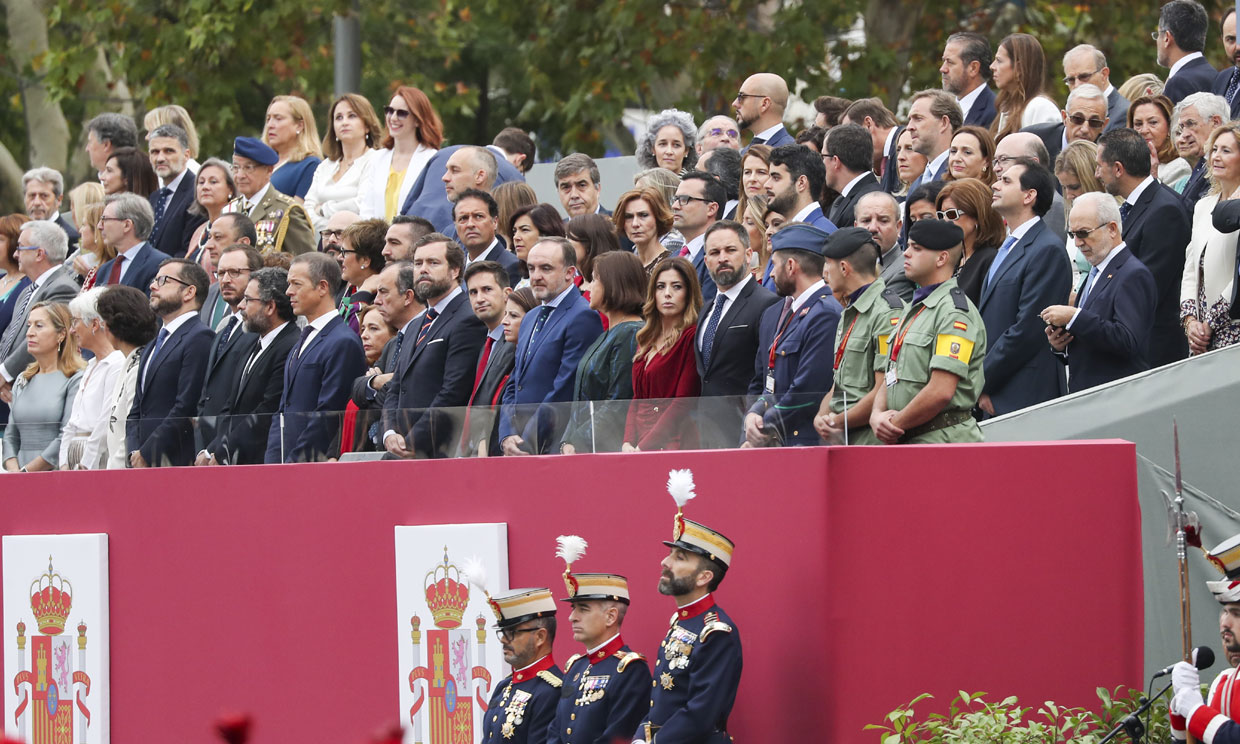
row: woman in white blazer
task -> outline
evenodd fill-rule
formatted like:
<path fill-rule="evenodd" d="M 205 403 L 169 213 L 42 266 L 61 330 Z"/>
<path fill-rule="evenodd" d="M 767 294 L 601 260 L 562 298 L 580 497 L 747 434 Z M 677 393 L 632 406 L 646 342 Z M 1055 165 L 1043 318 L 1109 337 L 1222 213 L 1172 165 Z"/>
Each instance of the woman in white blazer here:
<path fill-rule="evenodd" d="M 304 207 L 316 230 L 321 232 L 330 217 L 337 211 L 359 212 L 361 185 L 368 177 L 382 131 L 372 106 L 363 96 L 350 93 L 342 96 L 334 102 L 330 111 L 328 132 L 323 141 L 324 160 L 316 168 L 311 186 L 304 199 Z"/>
<path fill-rule="evenodd" d="M 409 86 L 399 86 L 385 110 L 386 136 L 383 141 L 383 148 L 376 152 L 368 174 L 361 186 L 360 203 L 360 214 L 363 219 L 381 218 L 389 222 L 400 210 L 413 185 L 426 165 L 441 146 L 443 137 L 443 124 L 427 97 L 420 89 Z"/>
<path fill-rule="evenodd" d="M 1212 214 L 1221 197 L 1236 198 L 1240 183 L 1240 124 L 1232 122 L 1219 126 L 1211 136 L 1206 146 L 1207 172 L 1212 185 L 1211 192 L 1197 202 L 1194 211 L 1192 235 L 1186 250 L 1186 258 L 1182 280 L 1180 315 L 1190 347 L 1190 354 L 1198 354 L 1240 342 L 1240 321 L 1231 319 L 1229 312 L 1233 300 L 1238 233 L 1223 234 L 1213 227 Z"/>

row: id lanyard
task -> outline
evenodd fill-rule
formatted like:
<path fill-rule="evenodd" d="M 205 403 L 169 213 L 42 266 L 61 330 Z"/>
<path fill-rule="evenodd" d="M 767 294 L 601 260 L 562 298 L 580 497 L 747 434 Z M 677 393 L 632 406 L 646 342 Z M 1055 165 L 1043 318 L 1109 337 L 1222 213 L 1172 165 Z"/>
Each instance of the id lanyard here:
<path fill-rule="evenodd" d="M 898 356 L 903 344 L 904 339 L 919 315 L 925 310 L 925 305 L 912 316 L 908 322 L 902 326 L 895 339 L 892 345 L 890 357 L 890 363 L 893 364 L 897 361 Z"/>
<path fill-rule="evenodd" d="M 833 369 L 838 370 L 842 360 L 848 340 L 860 316 L 859 312 L 854 318 L 841 339 L 835 354 Z"/>

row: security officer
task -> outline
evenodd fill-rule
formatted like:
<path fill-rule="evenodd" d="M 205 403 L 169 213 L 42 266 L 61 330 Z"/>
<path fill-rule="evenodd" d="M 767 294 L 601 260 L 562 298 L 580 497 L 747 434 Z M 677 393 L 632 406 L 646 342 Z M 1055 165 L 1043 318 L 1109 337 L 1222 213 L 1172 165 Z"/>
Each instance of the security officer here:
<path fill-rule="evenodd" d="M 743 447 L 786 445 L 815 445 L 821 443 L 812 423 L 823 396 L 831 389 L 833 378 L 833 343 L 842 308 L 822 279 L 824 249 L 830 234 L 808 223 L 790 223 L 772 236 L 773 275 L 776 291 L 785 300 L 771 305 L 761 316 L 755 374 L 749 392 L 758 398 L 746 415 Z"/>
<path fill-rule="evenodd" d="M 227 206 L 226 212 L 246 212 L 254 222 L 257 235 L 256 249 L 262 254 L 283 251 L 297 255 L 315 250 L 314 232 L 303 207 L 292 198 L 276 190 L 268 181 L 279 158 L 275 151 L 260 140 L 249 137 L 236 137 L 234 143 L 232 172 L 240 195 Z"/>
<path fill-rule="evenodd" d="M 881 444 L 868 427 L 874 397 L 882 383 L 890 334 L 902 315 L 905 307 L 900 295 L 877 276 L 880 248 L 866 228 L 850 227 L 838 230 L 831 237 L 825 249 L 824 278 L 835 296 L 844 298 L 845 306 L 836 333 L 833 362 L 834 368 L 834 385 L 831 392 L 824 397 L 814 422 L 815 428 L 821 437 L 829 443 Z"/>
<path fill-rule="evenodd" d="M 662 563 L 662 576 L 657 587 L 660 593 L 674 597 L 678 607 L 660 647 L 653 682 L 649 713 L 634 735 L 634 742 L 692 742 L 704 744 L 723 744 L 732 742 L 726 731 L 727 720 L 733 706 L 742 670 L 742 651 L 740 637 L 731 619 L 715 602 L 712 592 L 717 588 L 729 568 L 734 545 L 727 537 L 705 525 L 685 519 L 679 509 L 674 522 L 673 540 L 663 542 L 672 549 Z M 675 497 L 674 481 L 680 473 L 688 476 L 688 490 L 693 491 L 690 471 L 673 471 L 668 487 Z"/>
<path fill-rule="evenodd" d="M 516 590 L 500 597 L 490 598 L 489 602 L 497 618 L 497 634 L 501 643 L 504 661 L 514 668 L 513 674 L 501 681 L 492 695 L 483 722 L 483 742 L 516 744 L 545 742 L 554 717 L 562 683 L 562 674 L 552 658 L 552 646 L 556 630 L 555 603 L 550 591 L 544 588 Z"/>
<path fill-rule="evenodd" d="M 623 641 L 620 630 L 630 602 L 627 581 L 624 576 L 602 573 L 566 573 L 565 578 L 569 596 L 562 601 L 571 603 L 570 619 L 574 640 L 586 645 L 587 653 L 572 655 L 565 667 L 565 683 L 562 687 L 555 718 L 548 733 L 547 742 L 577 743 L 611 742 L 621 740 L 636 729 L 649 709 L 651 674 L 644 656 L 631 650 Z"/>
<path fill-rule="evenodd" d="M 905 274 L 919 286 L 911 304 L 892 334 L 884 379 L 876 397 L 869 424 L 875 436 L 885 444 L 975 442 L 982 441 L 981 432 L 971 413 L 985 384 L 982 365 L 986 350 L 986 332 L 979 313 L 952 278 L 963 252 L 963 231 L 953 223 L 941 220 L 920 220 L 910 228 L 908 246 L 904 252 Z"/>

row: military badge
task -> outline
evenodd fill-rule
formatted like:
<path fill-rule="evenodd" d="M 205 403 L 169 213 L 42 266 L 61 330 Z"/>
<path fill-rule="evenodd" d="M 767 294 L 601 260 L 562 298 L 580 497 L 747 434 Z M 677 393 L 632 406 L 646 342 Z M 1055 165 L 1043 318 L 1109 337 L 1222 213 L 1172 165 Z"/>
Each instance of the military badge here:
<path fill-rule="evenodd" d="M 671 675 L 665 672 L 660 675 L 660 685 L 666 690 L 671 690 L 674 686 L 674 681 Z"/>
<path fill-rule="evenodd" d="M 532 697 L 531 693 L 521 690 L 513 690 L 513 694 L 505 709 L 506 719 L 500 731 L 505 738 L 514 738 L 516 727 L 524 723 L 524 713 Z"/>
<path fill-rule="evenodd" d="M 597 701 L 603 698 L 605 690 L 611 675 L 596 675 L 590 676 L 588 675 L 583 677 L 579 686 L 579 696 L 575 702 L 575 705 L 582 706 L 588 705 Z"/>

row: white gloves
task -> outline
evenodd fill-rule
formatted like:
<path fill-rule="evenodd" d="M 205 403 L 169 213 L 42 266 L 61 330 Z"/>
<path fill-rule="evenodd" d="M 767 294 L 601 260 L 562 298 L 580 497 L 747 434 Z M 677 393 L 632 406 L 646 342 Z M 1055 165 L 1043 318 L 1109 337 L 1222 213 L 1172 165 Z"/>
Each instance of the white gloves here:
<path fill-rule="evenodd" d="M 1199 673 L 1195 666 L 1188 662 L 1181 661 L 1176 664 L 1172 672 L 1172 678 L 1174 694 L 1170 706 L 1171 713 L 1190 719 L 1197 707 L 1204 705 L 1204 701 L 1201 693 Z"/>

